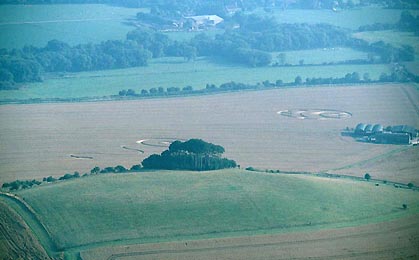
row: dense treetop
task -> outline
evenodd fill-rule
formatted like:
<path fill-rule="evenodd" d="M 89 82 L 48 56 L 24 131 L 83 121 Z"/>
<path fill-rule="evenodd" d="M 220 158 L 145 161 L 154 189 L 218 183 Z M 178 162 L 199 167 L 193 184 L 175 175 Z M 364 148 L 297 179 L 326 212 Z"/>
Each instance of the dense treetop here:
<path fill-rule="evenodd" d="M 169 147 L 169 151 L 172 152 L 178 152 L 182 151 L 192 153 L 200 154 L 219 155 L 225 152 L 224 148 L 221 146 L 206 142 L 200 139 L 191 139 L 185 142 L 177 141 L 176 141 L 172 143 Z"/>
<path fill-rule="evenodd" d="M 221 146 L 206 142 L 200 139 L 191 139 L 185 142 L 175 141 L 170 145 L 168 150 L 163 151 L 160 155 L 154 154 L 143 160 L 141 164 L 146 169 L 156 169 L 179 170 L 186 170 L 201 171 L 212 170 L 236 167 L 236 162 L 222 157 L 221 156 L 225 149 Z"/>

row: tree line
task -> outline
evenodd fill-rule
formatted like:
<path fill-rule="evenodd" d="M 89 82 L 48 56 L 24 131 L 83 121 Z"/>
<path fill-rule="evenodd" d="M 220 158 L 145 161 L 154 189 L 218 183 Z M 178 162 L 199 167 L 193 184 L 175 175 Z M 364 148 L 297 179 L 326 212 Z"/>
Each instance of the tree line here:
<path fill-rule="evenodd" d="M 91 169 L 89 173 L 80 174 L 79 172 L 67 173 L 60 177 L 56 178 L 52 176 L 44 177 L 42 181 L 35 180 L 19 180 L 3 183 L 1 187 L 10 191 L 31 188 L 42 184 L 42 182 L 47 183 L 51 183 L 95 175 L 113 173 L 120 174 L 132 172 L 139 172 L 145 170 L 156 169 L 181 170 L 204 171 L 238 167 L 235 161 L 220 157 L 226 151 L 222 146 L 203 141 L 202 139 L 191 139 L 185 142 L 175 141 L 169 145 L 169 149 L 160 154 L 162 155 L 154 154 L 146 158 L 139 164 L 133 165 L 129 170 L 121 165 L 113 167 L 106 167 L 102 169 L 97 166 Z"/>
<path fill-rule="evenodd" d="M 414 60 L 414 49 L 410 46 L 403 46 L 399 48 L 383 42 L 379 42 L 370 44 L 365 41 L 351 38 L 345 29 L 326 24 L 279 24 L 272 18 L 253 15 L 236 14 L 232 17 L 230 23 L 238 23 L 240 28 L 236 29 L 228 29 L 223 33 L 212 37 L 205 34 L 199 34 L 189 41 L 180 41 L 172 40 L 165 34 L 148 29 L 140 28 L 128 33 L 125 40 L 106 41 L 96 44 L 81 44 L 72 46 L 57 40 L 50 40 L 45 47 L 26 46 L 22 49 L 0 50 L 0 89 L 8 89 L 17 88 L 20 83 L 42 81 L 42 75 L 46 72 L 74 72 L 96 70 L 102 70 L 142 66 L 146 66 L 150 58 L 170 56 L 183 57 L 187 60 L 192 60 L 199 56 L 205 56 L 216 57 L 230 62 L 253 67 L 270 65 L 272 61 L 271 52 L 278 51 L 296 50 L 340 46 L 346 46 L 371 53 L 369 63 L 383 63 Z"/>
<path fill-rule="evenodd" d="M 160 87 L 153 87 L 148 90 L 143 88 L 138 94 L 134 89 L 123 90 L 119 91 L 118 95 L 111 96 L 112 98 L 139 97 L 155 97 L 174 96 L 195 95 L 211 93 L 247 90 L 263 89 L 270 88 L 289 87 L 301 85 L 317 85 L 340 84 L 363 83 L 374 83 L 397 82 L 419 82 L 419 77 L 411 73 L 402 65 L 394 65 L 390 74 L 382 73 L 377 80 L 371 79 L 369 73 L 365 73 L 361 75 L 357 72 L 348 73 L 343 77 L 315 77 L 303 79 L 301 76 L 296 76 L 294 81 L 285 83 L 281 79 L 271 82 L 268 80 L 254 84 L 250 84 L 240 83 L 232 81 L 218 85 L 208 83 L 204 89 L 199 89 L 195 90 L 192 86 L 187 86 L 182 88 L 178 87 L 170 87 L 166 88 Z"/>
<path fill-rule="evenodd" d="M 400 16 L 400 18 L 398 22 L 394 24 L 384 23 L 376 23 L 368 25 L 364 25 L 359 27 L 358 31 L 370 31 L 391 30 L 397 30 L 402 31 L 413 32 L 417 37 L 419 34 L 419 15 L 414 16 L 411 12 L 407 11 L 403 11 Z"/>
<path fill-rule="evenodd" d="M 279 79 L 274 82 L 267 80 L 254 84 L 239 83 L 234 81 L 223 83 L 218 86 L 210 83 L 203 89 L 195 89 L 191 86 L 179 87 L 153 87 L 149 89 L 141 89 L 138 93 L 133 89 L 126 89 L 122 90 L 116 95 L 97 97 L 63 98 L 35 98 L 24 100 L 15 100 L 11 99 L 1 100 L 1 103 L 34 103 L 57 102 L 83 102 L 95 100 L 115 100 L 128 99 L 145 98 L 178 96 L 199 95 L 212 94 L 220 92 L 226 92 L 248 90 L 257 90 L 273 88 L 288 87 L 303 85 L 311 86 L 312 85 L 348 84 L 357 83 L 375 83 L 398 82 L 414 82 L 419 83 L 419 76 L 409 72 L 403 65 L 397 64 L 392 67 L 391 73 L 382 73 L 378 79 L 371 79 L 369 73 L 360 74 L 356 72 L 348 73 L 343 77 L 330 77 L 326 78 L 318 77 L 306 78 L 304 79 L 300 76 L 295 77 L 294 81 L 288 82 Z"/>
<path fill-rule="evenodd" d="M 148 59 L 152 56 L 150 52 L 136 42 L 128 40 L 122 41 L 106 41 L 99 44 L 82 44 L 74 46 L 70 46 L 66 43 L 56 40 L 50 40 L 44 48 L 39 48 L 32 46 L 27 46 L 21 49 L 8 50 L 4 49 L 0 49 L 0 89 L 7 89 L 14 88 L 16 83 L 32 82 L 41 81 L 43 72 L 74 72 L 123 68 L 138 66 L 146 66 Z"/>

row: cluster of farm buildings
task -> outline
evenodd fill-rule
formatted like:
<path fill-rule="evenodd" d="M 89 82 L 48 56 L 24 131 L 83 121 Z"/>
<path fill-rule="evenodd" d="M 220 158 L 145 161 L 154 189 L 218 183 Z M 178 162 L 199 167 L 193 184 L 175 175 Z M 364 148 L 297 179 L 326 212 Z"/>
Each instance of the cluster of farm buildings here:
<path fill-rule="evenodd" d="M 383 125 L 379 124 L 374 125 L 370 124 L 359 123 L 349 134 L 361 141 L 371 142 L 372 143 L 385 144 L 414 145 L 418 145 L 419 130 L 411 126 L 405 125 L 400 125 L 384 127 Z"/>

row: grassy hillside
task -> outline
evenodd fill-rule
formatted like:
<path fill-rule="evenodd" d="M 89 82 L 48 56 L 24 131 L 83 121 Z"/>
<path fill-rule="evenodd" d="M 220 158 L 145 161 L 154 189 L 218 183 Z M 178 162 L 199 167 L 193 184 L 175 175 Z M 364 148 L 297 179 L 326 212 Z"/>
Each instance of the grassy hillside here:
<path fill-rule="evenodd" d="M 49 40 L 56 39 L 66 42 L 72 45 L 81 43 L 98 42 L 109 40 L 114 40 L 125 39 L 126 33 L 134 28 L 125 24 L 127 19 L 134 18 L 137 12 L 147 10 L 131 8 L 114 7 L 105 5 L 0 5 L 0 29 L 1 33 L 0 42 L 0 48 L 20 48 L 26 45 L 33 45 L 39 47 L 43 47 Z"/>
<path fill-rule="evenodd" d="M 115 95 L 121 90 L 131 88 L 138 92 L 142 89 L 148 89 L 161 86 L 165 88 L 175 86 L 182 88 L 189 85 L 197 89 L 205 88 L 207 83 L 219 85 L 231 81 L 254 84 L 267 80 L 274 82 L 279 79 L 288 82 L 294 81 L 295 77 L 299 75 L 303 78 L 312 77 L 343 77 L 348 73 L 357 72 L 361 75 L 369 72 L 371 79 L 378 79 L 380 74 L 390 72 L 390 65 L 385 64 L 365 65 L 310 66 L 288 67 L 263 67 L 255 68 L 215 62 L 204 57 L 192 62 L 187 62 L 182 58 L 161 58 L 152 60 L 149 66 L 125 69 L 76 73 L 67 73 L 61 77 L 54 75 L 45 78 L 45 82 L 27 84 L 20 90 L 0 91 L 0 99 L 52 98 L 57 97 L 61 98 L 94 96 Z M 312 50 L 314 51 L 294 52 L 285 55 L 287 62 L 294 62 L 296 57 L 303 59 L 303 53 L 312 57 L 307 59 L 306 63 L 311 62 L 315 63 L 320 61 L 319 55 L 320 50 Z M 352 57 L 356 58 L 360 56 L 360 52 L 354 52 Z M 325 51 L 325 56 L 333 50 Z"/>
<path fill-rule="evenodd" d="M 392 218 L 403 214 L 419 212 L 417 192 L 386 186 L 375 187 L 373 183 L 358 182 L 302 176 L 279 175 L 258 173 L 235 170 L 225 170 L 214 172 L 149 172 L 137 174 L 93 176 L 22 191 L 18 193 L 32 206 L 51 233 L 58 246 L 67 249 L 80 246 L 105 245 L 111 242 L 145 242 L 167 240 L 174 240 L 191 237 L 229 236 L 237 234 L 256 234 L 267 230 L 286 231 L 295 228 L 314 228 L 347 225 L 355 225 L 367 222 Z M 401 209 L 403 202 L 409 206 L 408 210 Z"/>

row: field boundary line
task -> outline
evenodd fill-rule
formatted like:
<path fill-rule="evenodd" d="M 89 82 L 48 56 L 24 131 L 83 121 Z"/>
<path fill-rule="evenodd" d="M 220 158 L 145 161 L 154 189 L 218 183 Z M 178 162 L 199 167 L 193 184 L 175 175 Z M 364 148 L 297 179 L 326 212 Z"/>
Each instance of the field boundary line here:
<path fill-rule="evenodd" d="M 382 154 L 377 155 L 367 159 L 363 160 L 350 164 L 340 167 L 331 169 L 329 170 L 324 170 L 320 172 L 338 171 L 337 170 L 349 169 L 357 166 L 361 166 L 366 163 L 375 161 L 380 159 L 384 159 L 396 153 L 405 151 L 413 147 L 411 146 L 402 146 L 404 147 L 394 149 L 389 151 Z"/>
<path fill-rule="evenodd" d="M 59 252 L 58 247 L 52 239 L 51 234 L 45 225 L 41 222 L 39 218 L 31 206 L 19 197 L 17 195 L 5 192 L 0 192 L 0 197 L 3 197 L 5 199 L 3 201 L 16 211 L 17 214 L 20 215 L 27 225 L 27 226 L 31 228 L 32 232 L 38 240 L 51 258 L 53 253 Z M 16 210 L 16 208 L 12 207 L 7 201 L 14 203 L 20 210 Z M 36 229 L 40 232 L 37 232 L 33 229 Z M 28 218 L 31 220 L 28 223 Z M 17 212 L 21 210 L 23 212 Z"/>
<path fill-rule="evenodd" d="M 256 172 L 265 173 L 276 174 L 297 175 L 302 175 L 321 178 L 347 179 L 354 181 L 374 182 L 379 182 L 383 184 L 390 185 L 397 185 L 397 188 L 411 189 L 417 191 L 419 191 L 419 186 L 408 187 L 408 185 L 404 183 L 388 180 L 371 178 L 369 181 L 364 178 L 365 177 L 356 176 L 341 174 L 325 172 L 299 172 L 285 171 L 273 172 L 269 172 L 262 170 L 253 170 L 250 172 Z"/>
<path fill-rule="evenodd" d="M 56 98 L 52 97 L 46 98 L 12 99 L 0 99 L 0 105 L 9 105 L 32 104 L 78 103 L 95 102 L 104 102 L 127 101 L 149 100 L 175 98 L 184 98 L 208 96 L 223 95 L 233 93 L 254 92 L 286 89 L 324 88 L 332 88 L 339 87 L 343 88 L 363 86 L 365 85 L 370 86 L 384 85 L 388 86 L 395 85 L 402 85 L 407 83 L 393 82 L 364 82 L 360 83 L 352 83 L 330 84 L 306 85 L 307 84 L 297 85 L 290 83 L 286 84 L 292 84 L 278 87 L 266 87 L 254 89 L 251 88 L 247 89 L 233 89 L 213 91 L 207 91 L 203 89 L 196 90 L 197 92 L 182 93 L 166 95 L 144 96 L 128 96 L 122 97 L 118 95 L 96 96 L 73 97 L 65 98 Z"/>
<path fill-rule="evenodd" d="M 390 232 L 394 232 L 398 231 L 407 230 L 413 227 L 417 227 L 417 223 L 413 223 L 411 224 L 405 224 L 401 227 L 397 227 L 391 228 L 385 230 L 367 231 L 347 234 L 337 235 L 333 235 L 332 237 L 328 237 L 309 239 L 304 240 L 302 239 L 295 239 L 287 241 L 280 241 L 268 243 L 246 244 L 242 244 L 226 246 L 210 247 L 206 247 L 186 249 L 177 249 L 157 250 L 153 250 L 132 252 L 112 254 L 106 260 L 115 260 L 119 258 L 135 256 L 140 256 L 162 254 L 174 254 L 196 252 L 212 251 L 221 250 L 231 249 L 250 248 L 258 248 L 270 246 L 285 245 L 290 245 L 298 243 L 312 243 L 322 241 L 328 241 L 332 239 L 356 238 L 363 237 L 368 235 L 372 235 Z M 337 256 L 350 256 L 354 253 L 346 255 L 340 255 L 326 256 L 327 259 L 333 259 Z M 290 258 L 293 259 L 323 259 L 323 257 L 308 257 L 306 258 Z M 376 253 L 382 252 L 386 252 L 388 250 L 377 250 Z M 363 255 L 371 252 L 361 252 L 358 254 Z M 400 247 L 400 249 L 407 248 L 409 247 Z"/>
<path fill-rule="evenodd" d="M 414 101 L 410 94 L 405 88 L 404 86 L 401 86 L 402 93 L 403 91 L 404 93 L 408 99 L 415 110 L 418 116 L 419 116 L 419 108 Z"/>

